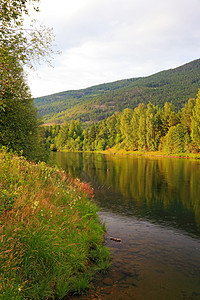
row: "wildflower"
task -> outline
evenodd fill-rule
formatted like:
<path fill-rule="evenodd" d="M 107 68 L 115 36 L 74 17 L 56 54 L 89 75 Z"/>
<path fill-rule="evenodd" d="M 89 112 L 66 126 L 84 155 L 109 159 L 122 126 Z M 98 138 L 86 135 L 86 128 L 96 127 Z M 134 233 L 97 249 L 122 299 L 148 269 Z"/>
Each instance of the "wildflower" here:
<path fill-rule="evenodd" d="M 35 200 L 32 205 L 31 207 L 34 209 L 36 209 L 39 203 L 39 201 L 37 200 Z"/>

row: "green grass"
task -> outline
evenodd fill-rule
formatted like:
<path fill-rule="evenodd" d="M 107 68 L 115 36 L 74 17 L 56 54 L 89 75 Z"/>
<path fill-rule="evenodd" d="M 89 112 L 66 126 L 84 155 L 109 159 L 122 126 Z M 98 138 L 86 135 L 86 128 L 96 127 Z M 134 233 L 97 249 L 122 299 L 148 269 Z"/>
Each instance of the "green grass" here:
<path fill-rule="evenodd" d="M 99 151 L 101 153 L 110 154 L 133 155 L 141 156 L 156 157 L 154 156 L 161 157 L 168 157 L 177 158 L 196 159 L 200 159 L 200 153 L 169 153 L 161 151 L 150 151 L 152 152 L 144 151 L 127 151 L 123 149 L 122 149 L 111 148 L 104 151 Z M 97 152 L 99 152 L 98 151 L 94 151 Z"/>
<path fill-rule="evenodd" d="M 2 149 L 0 153 L 0 234 L 0 291 L 1 299 L 60 299 L 71 293 L 81 293 L 88 288 L 93 276 L 97 272 L 106 270 L 109 266 L 109 251 L 103 244 L 104 227 L 100 224 L 97 212 L 97 208 L 92 199 L 92 189 L 88 184 L 68 178 L 64 172 L 55 168 L 48 167 L 45 163 L 35 164 L 26 161 L 23 157 L 19 157 Z"/>

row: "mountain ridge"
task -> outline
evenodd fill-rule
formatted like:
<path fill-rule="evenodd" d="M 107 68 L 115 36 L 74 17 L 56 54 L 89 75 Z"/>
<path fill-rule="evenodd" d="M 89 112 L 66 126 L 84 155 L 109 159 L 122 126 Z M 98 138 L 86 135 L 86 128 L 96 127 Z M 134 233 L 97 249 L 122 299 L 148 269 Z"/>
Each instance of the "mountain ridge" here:
<path fill-rule="evenodd" d="M 113 82 L 96 85 L 84 89 L 74 90 L 70 90 L 41 97 L 35 98 L 35 105 L 38 110 L 40 116 L 45 123 L 49 122 L 62 123 L 65 121 L 69 121 L 72 119 L 79 119 L 84 123 L 90 123 L 97 122 L 108 117 L 117 111 L 121 111 L 128 107 L 133 109 L 140 103 L 146 104 L 151 101 L 153 105 L 163 106 L 165 102 L 172 102 L 179 110 L 189 98 L 196 96 L 200 87 L 200 58 L 182 65 L 171 69 L 161 71 L 148 76 L 117 80 Z"/>

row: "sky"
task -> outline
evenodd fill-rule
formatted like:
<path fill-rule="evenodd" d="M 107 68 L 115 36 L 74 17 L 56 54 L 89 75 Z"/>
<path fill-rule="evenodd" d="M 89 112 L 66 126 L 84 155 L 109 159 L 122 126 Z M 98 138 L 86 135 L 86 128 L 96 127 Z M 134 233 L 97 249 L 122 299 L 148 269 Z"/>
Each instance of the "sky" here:
<path fill-rule="evenodd" d="M 28 71 L 28 81 L 33 97 L 37 97 L 69 90 L 81 89 L 95 85 L 125 79 L 151 75 L 157 72 L 177 67 L 193 60 L 200 58 L 200 5 L 199 0 L 72 0 L 40 0 L 40 12 L 35 15 L 39 23 L 54 28 L 56 49 L 62 53 L 53 57 L 53 67 L 43 64 L 38 65 L 35 71 Z"/>

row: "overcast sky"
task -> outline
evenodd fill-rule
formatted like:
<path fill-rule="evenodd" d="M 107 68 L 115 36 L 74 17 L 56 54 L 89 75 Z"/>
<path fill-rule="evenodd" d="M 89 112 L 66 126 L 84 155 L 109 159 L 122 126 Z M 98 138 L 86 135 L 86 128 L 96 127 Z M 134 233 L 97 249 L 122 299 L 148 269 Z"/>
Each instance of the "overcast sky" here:
<path fill-rule="evenodd" d="M 33 97 L 46 95 L 67 90 L 84 88 L 94 85 L 124 79 L 150 75 L 163 70 L 176 67 L 200 57 L 200 0 L 55 0 L 40 0 L 40 13 L 36 15 L 39 22 L 49 27 L 53 27 L 56 37 L 56 47 L 63 53 L 54 56 L 53 68 L 43 64 L 34 72 L 29 72 L 28 80 Z"/>

